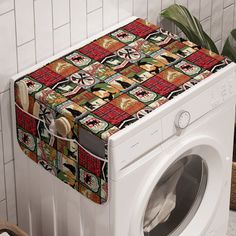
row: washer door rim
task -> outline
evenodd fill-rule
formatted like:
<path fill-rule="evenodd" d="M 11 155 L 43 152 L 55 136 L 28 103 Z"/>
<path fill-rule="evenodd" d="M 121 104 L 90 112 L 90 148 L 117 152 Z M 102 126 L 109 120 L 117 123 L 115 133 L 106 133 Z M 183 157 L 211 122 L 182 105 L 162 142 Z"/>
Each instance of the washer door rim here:
<path fill-rule="evenodd" d="M 131 220 L 130 229 L 130 236 L 144 236 L 143 227 L 143 220 L 147 206 L 153 190 L 163 175 L 172 164 L 181 159 L 187 155 L 193 154 L 199 156 L 206 162 L 208 170 L 208 181 L 205 192 L 199 207 L 193 218 L 190 221 L 186 228 L 182 231 L 181 236 L 188 236 L 191 230 L 198 228 L 200 236 L 207 230 L 210 223 L 211 219 L 215 213 L 217 204 L 220 198 L 221 191 L 224 186 L 224 175 L 226 167 L 226 161 L 224 158 L 224 150 L 223 146 L 212 137 L 201 135 L 203 136 L 194 137 L 187 141 L 183 144 L 176 148 L 169 150 L 164 150 L 166 159 L 163 163 L 158 162 L 159 166 L 156 170 L 160 170 L 160 163 L 162 166 L 163 171 L 155 172 L 155 168 L 152 172 L 146 182 L 145 186 L 139 195 L 135 204 Z M 202 225 L 202 215 L 204 215 L 204 219 L 205 225 Z M 195 225 L 200 225 L 201 222 L 201 228 Z M 209 203 L 209 199 L 211 200 Z"/>

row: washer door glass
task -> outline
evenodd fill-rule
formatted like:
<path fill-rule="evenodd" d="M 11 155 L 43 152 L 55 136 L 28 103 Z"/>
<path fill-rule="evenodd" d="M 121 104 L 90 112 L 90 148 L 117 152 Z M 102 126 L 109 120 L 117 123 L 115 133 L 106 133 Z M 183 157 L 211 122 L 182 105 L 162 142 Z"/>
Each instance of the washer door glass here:
<path fill-rule="evenodd" d="M 206 189 L 208 174 L 206 163 L 199 155 L 189 155 L 182 158 L 169 167 L 155 187 L 151 195 L 146 209 L 143 221 L 143 226 L 144 236 L 157 236 L 178 235 L 182 232 L 192 219 L 197 211 L 203 198 Z"/>

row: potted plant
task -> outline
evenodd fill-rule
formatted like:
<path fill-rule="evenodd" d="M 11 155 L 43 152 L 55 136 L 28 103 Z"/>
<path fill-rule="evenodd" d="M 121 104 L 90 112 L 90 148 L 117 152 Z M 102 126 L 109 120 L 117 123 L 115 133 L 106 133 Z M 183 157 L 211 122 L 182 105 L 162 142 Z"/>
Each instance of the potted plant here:
<path fill-rule="evenodd" d="M 203 29 L 203 28 L 200 22 L 196 17 L 192 16 L 188 9 L 183 6 L 177 4 L 173 4 L 161 12 L 161 16 L 169 20 L 175 24 L 185 35 L 188 39 L 198 45 L 208 49 L 218 54 L 220 54 L 214 42 Z M 236 63 L 236 29 L 233 29 L 227 39 L 222 50 L 221 54 L 229 58 Z M 234 139 L 234 151 L 233 160 L 232 173 L 231 202 L 230 206 L 232 210 L 236 210 L 236 136 Z M 236 132 L 236 127 L 235 130 Z"/>
<path fill-rule="evenodd" d="M 213 41 L 203 29 L 203 28 L 199 20 L 191 14 L 188 10 L 188 9 L 183 6 L 177 4 L 173 4 L 161 12 L 161 16 L 162 16 L 167 19 L 174 23 L 186 36 L 189 40 L 197 44 L 198 45 L 210 50 L 218 54 L 220 54 L 214 42 Z M 232 61 L 236 62 L 236 29 L 233 29 L 227 39 L 225 43 L 222 51 L 221 54 L 231 59 Z"/>

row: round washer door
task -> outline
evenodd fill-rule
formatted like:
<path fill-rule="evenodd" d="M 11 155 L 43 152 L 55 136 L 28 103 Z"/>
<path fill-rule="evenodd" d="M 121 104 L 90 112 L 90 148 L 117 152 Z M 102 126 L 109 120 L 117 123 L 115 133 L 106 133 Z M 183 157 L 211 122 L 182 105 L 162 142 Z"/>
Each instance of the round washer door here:
<path fill-rule="evenodd" d="M 155 173 L 155 168 L 146 183 L 144 191 L 140 194 L 134 215 L 131 227 L 131 236 L 165 236 L 170 235 L 172 236 L 193 235 L 197 228 L 200 236 L 206 230 L 213 215 L 216 209 L 218 200 L 219 200 L 225 177 L 225 164 L 222 157 L 222 153 L 210 145 L 204 144 L 193 146 L 185 151 L 181 154 L 178 153 L 172 154 L 172 160 L 165 169 L 161 173 Z"/>

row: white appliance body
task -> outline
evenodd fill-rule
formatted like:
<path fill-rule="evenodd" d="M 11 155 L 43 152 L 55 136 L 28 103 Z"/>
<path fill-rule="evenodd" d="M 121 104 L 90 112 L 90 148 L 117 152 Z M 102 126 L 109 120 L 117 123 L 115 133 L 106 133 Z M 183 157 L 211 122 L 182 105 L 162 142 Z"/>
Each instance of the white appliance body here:
<path fill-rule="evenodd" d="M 16 166 L 16 180 L 18 215 L 18 224 L 32 236 L 144 236 L 143 225 L 145 211 L 154 188 L 171 165 L 183 157 L 190 156 L 199 156 L 206 165 L 207 173 L 207 183 L 197 208 L 188 223 L 176 236 L 221 236 L 226 235 L 227 224 L 228 220 L 232 153 L 234 122 L 235 115 L 234 113 L 236 93 L 236 82 L 235 78 L 236 68 L 235 64 L 231 64 L 218 72 L 172 100 L 135 123 L 127 127 L 111 137 L 108 144 L 109 166 L 109 201 L 103 205 L 97 205 L 84 197 L 42 169 L 23 154 L 15 138 L 14 141 L 14 154 Z M 176 118 L 181 111 L 187 111 L 190 115 L 190 122 L 184 130 L 176 129 Z M 39 65 L 13 78 L 13 82 L 24 74 L 34 70 L 42 65 Z M 14 112 L 13 108 L 13 137 L 16 137 Z M 46 62 L 53 61 L 54 57 Z"/>

